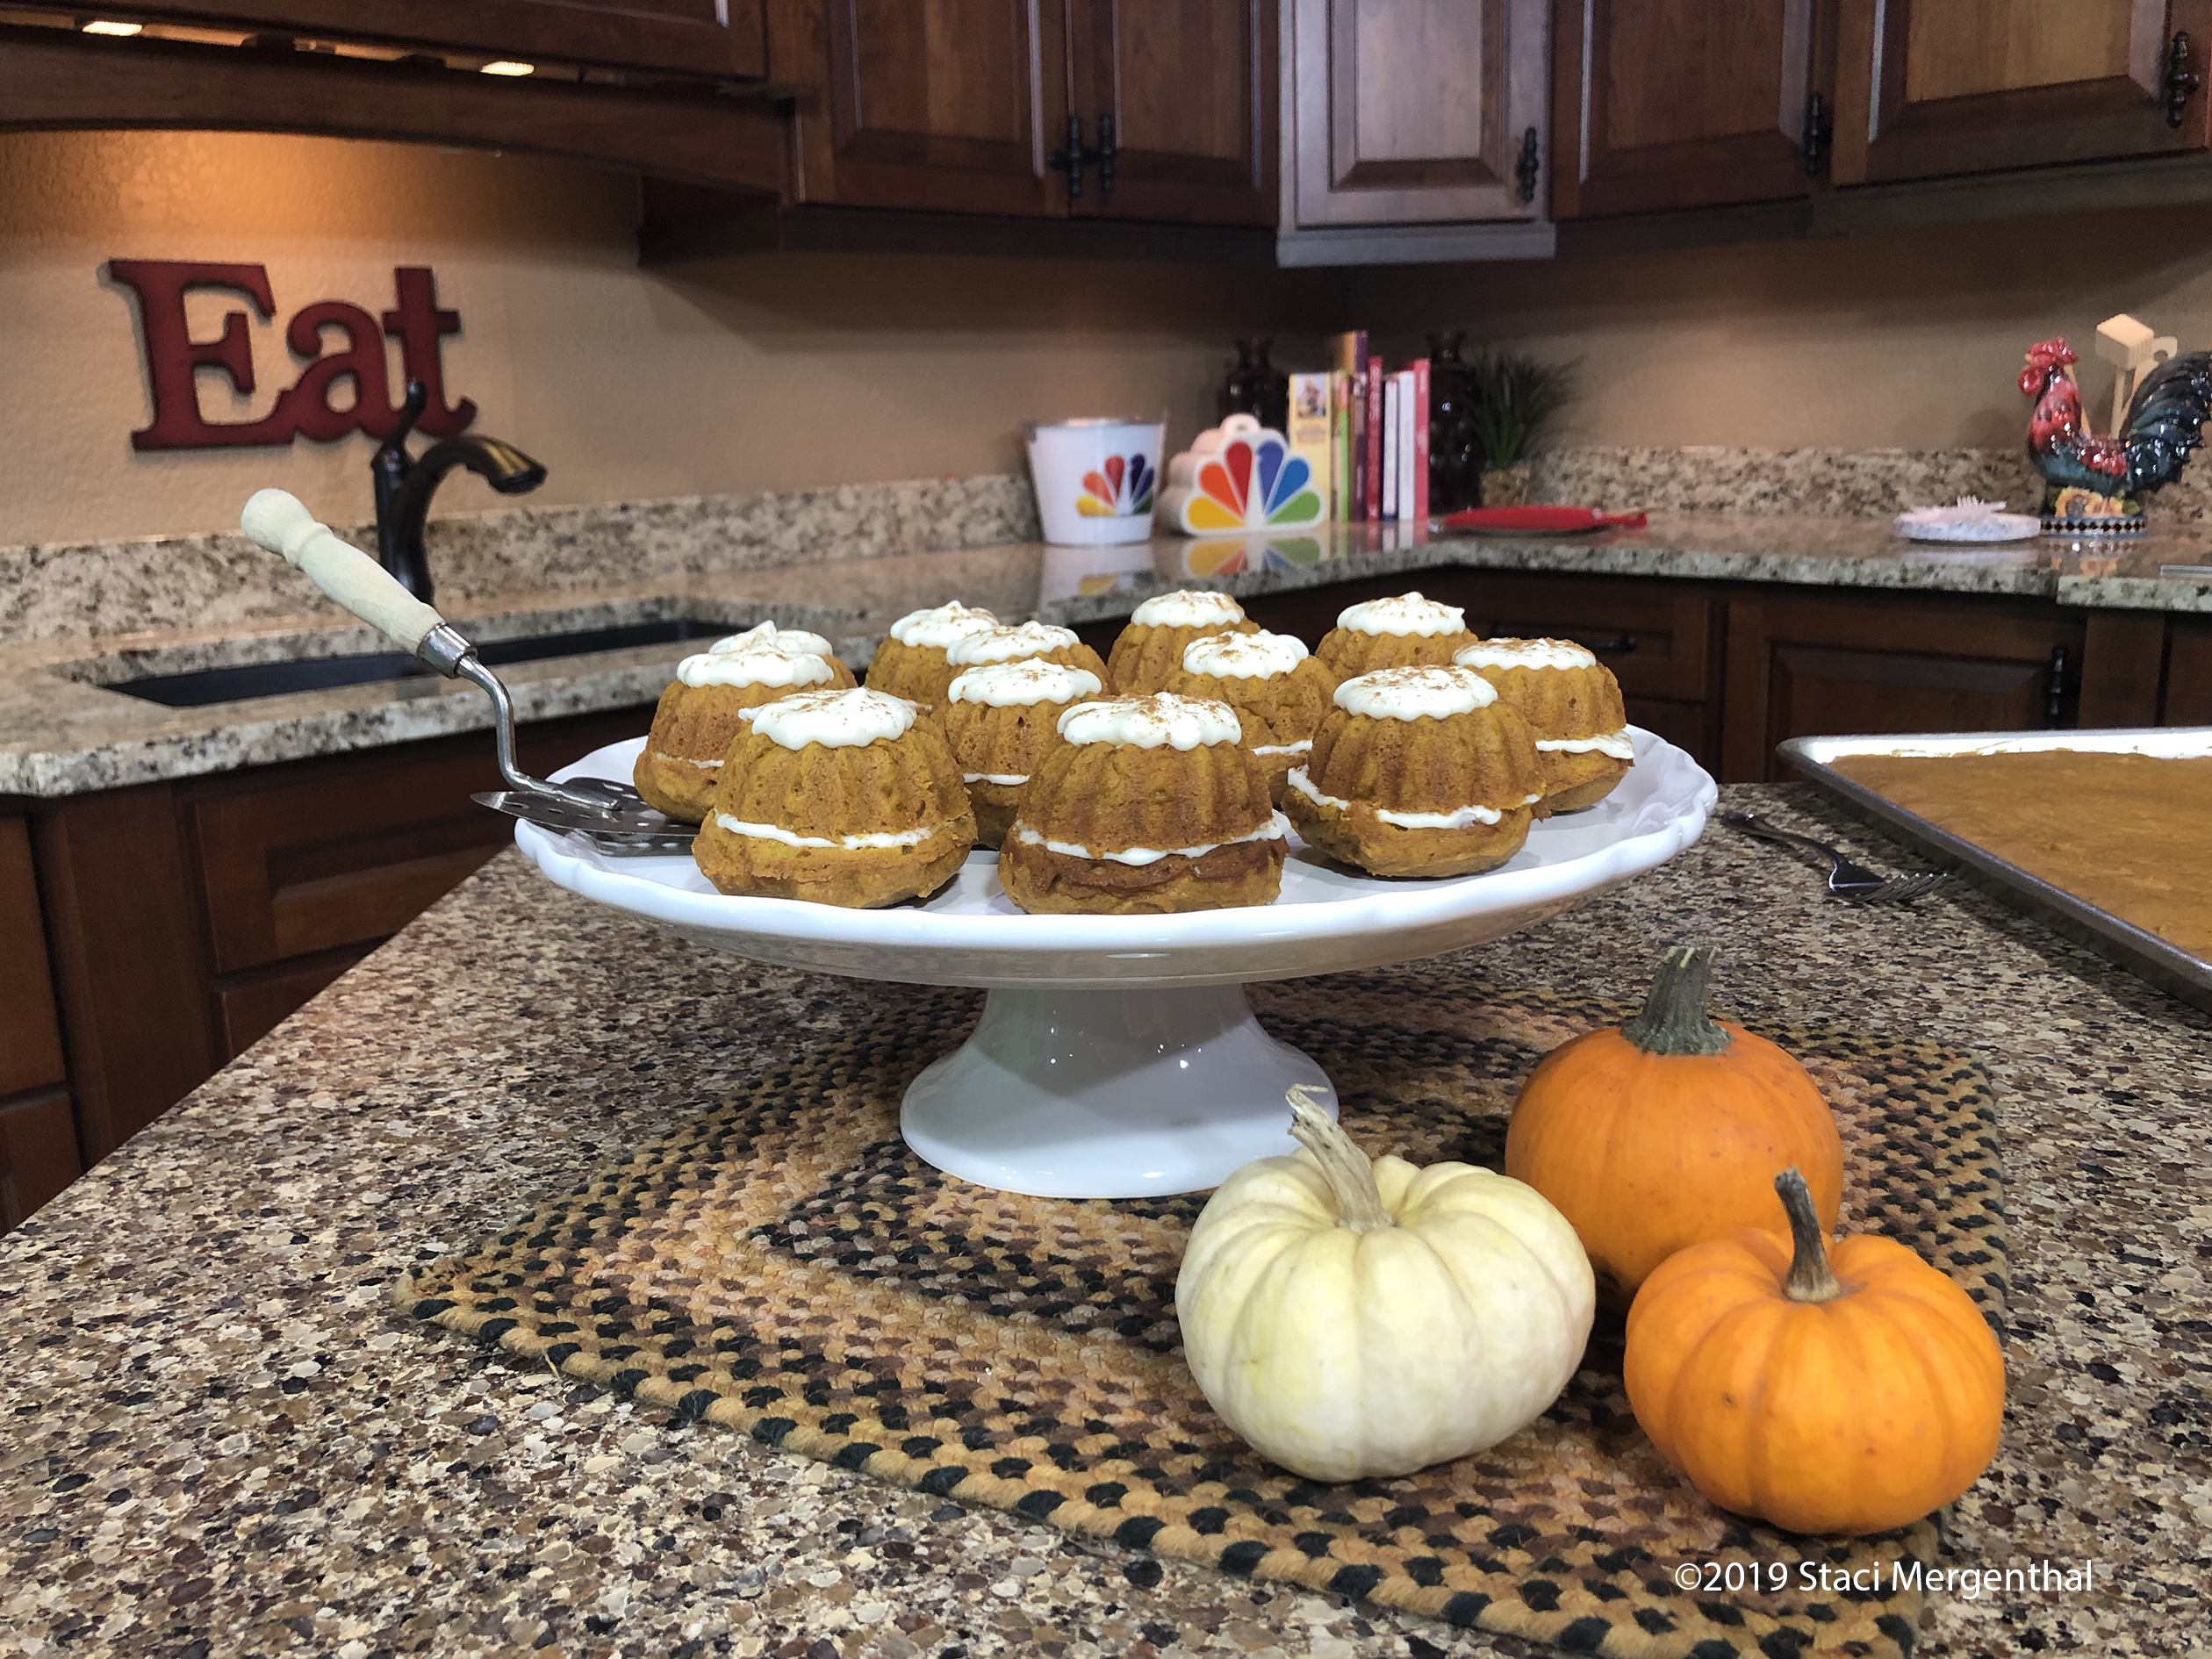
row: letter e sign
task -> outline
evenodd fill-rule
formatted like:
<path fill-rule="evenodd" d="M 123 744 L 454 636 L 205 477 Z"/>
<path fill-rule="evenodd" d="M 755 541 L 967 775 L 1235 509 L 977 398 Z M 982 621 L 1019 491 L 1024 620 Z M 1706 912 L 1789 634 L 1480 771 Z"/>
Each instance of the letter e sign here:
<path fill-rule="evenodd" d="M 397 305 L 377 318 L 347 301 L 324 300 L 305 305 L 291 317 L 284 331 L 290 351 L 307 363 L 296 383 L 280 395 L 268 416 L 248 422 L 213 422 L 204 419 L 197 399 L 197 377 L 205 369 L 224 375 L 240 394 L 251 395 L 256 384 L 245 310 L 230 311 L 214 340 L 190 338 L 184 298 L 192 290 L 222 290 L 243 296 L 262 320 L 274 320 L 275 304 L 266 269 L 262 264 L 119 260 L 107 262 L 109 275 L 137 295 L 142 343 L 154 409 L 151 424 L 131 435 L 135 450 L 289 445 L 296 436 L 331 442 L 357 428 L 381 440 L 398 420 L 387 382 L 384 335 L 399 340 L 405 377 L 425 383 L 430 397 L 418 428 L 433 438 L 454 435 L 471 423 L 478 410 L 470 399 L 448 406 L 442 381 L 440 340 L 460 330 L 459 314 L 437 308 L 434 274 L 429 268 L 397 268 L 394 273 Z M 351 407 L 333 407 L 332 389 L 349 378 L 354 384 Z M 343 337 L 331 350 L 333 332 Z"/>

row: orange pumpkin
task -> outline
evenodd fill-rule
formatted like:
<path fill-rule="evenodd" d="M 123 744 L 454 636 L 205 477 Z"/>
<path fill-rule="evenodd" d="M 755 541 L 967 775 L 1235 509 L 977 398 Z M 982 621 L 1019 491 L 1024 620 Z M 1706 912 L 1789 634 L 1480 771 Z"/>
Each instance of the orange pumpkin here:
<path fill-rule="evenodd" d="M 1546 1055 L 1525 1083 L 1512 1117 L 1505 1150 L 1505 1173 L 1536 1189 L 1573 1224 L 1596 1271 L 1600 1304 L 1624 1311 L 1650 1272 L 1677 1250 L 1764 1222 L 1771 1216 L 1770 1179 L 1787 1166 L 1805 1171 L 1824 1224 L 1835 1225 L 1842 1192 L 1842 1148 L 1833 1117 L 1810 1074 L 1778 1045 L 1706 1013 L 1711 952 L 1678 946 L 1665 953 L 1641 1013 L 1618 1029 L 1588 1032 Z"/>
<path fill-rule="evenodd" d="M 1755 1229 L 1671 1256 L 1645 1283 L 1628 1315 L 1624 1368 L 1627 1392 L 1638 1421 L 1659 1451 L 1715 1505 L 1798 1533 L 1858 1534 L 1902 1526 L 1957 1498 L 1994 1457 L 2002 1424 L 2005 1383 L 2003 1356 L 1991 1329 L 1963 1289 L 1904 1246 L 1871 1234 L 1842 1239 L 1828 1250 L 1803 1178 L 1793 1169 L 1777 1178 L 1792 1236 Z"/>

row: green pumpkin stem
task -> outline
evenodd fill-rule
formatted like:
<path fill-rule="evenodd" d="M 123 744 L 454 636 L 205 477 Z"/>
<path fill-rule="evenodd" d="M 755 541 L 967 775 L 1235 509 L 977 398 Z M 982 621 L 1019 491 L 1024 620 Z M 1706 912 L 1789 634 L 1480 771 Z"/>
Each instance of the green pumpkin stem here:
<path fill-rule="evenodd" d="M 1707 1006 L 1713 952 L 1701 947 L 1673 946 L 1665 952 L 1657 969 L 1642 1010 L 1622 1025 L 1622 1034 L 1640 1050 L 1662 1056 L 1702 1056 L 1720 1053 L 1732 1041 L 1727 1032 L 1710 1017 Z"/>
<path fill-rule="evenodd" d="M 1335 1203 L 1341 1224 L 1358 1233 L 1396 1225 L 1383 1203 L 1369 1159 L 1335 1121 L 1317 1103 L 1315 1089 L 1301 1084 L 1287 1091 L 1292 1116 L 1290 1133 L 1318 1161 Z"/>
<path fill-rule="evenodd" d="M 1843 1287 L 1831 1271 L 1824 1239 L 1809 1188 L 1799 1170 L 1792 1166 L 1776 1177 L 1773 1184 L 1787 1213 L 1794 1246 L 1792 1264 L 1783 1285 L 1784 1295 L 1792 1301 L 1820 1303 L 1834 1299 L 1843 1293 Z"/>

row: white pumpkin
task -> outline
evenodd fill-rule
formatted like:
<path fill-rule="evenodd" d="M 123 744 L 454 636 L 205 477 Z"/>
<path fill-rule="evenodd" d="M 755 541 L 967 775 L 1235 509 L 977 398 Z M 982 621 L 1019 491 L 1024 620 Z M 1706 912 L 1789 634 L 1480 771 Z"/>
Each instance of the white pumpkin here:
<path fill-rule="evenodd" d="M 1392 1155 L 1370 1160 L 1332 1118 L 1294 1088 L 1292 1132 L 1304 1150 L 1245 1165 L 1217 1189 L 1194 1225 L 1178 1278 L 1175 1301 L 1186 1360 L 1217 1415 L 1255 1449 L 1298 1475 L 1327 1482 L 1400 1475 L 1483 1449 L 1527 1426 L 1556 1398 L 1577 1367 L 1593 1320 L 1595 1276 L 1572 1226 L 1532 1187 L 1479 1167 L 1449 1161 L 1421 1168 Z"/>

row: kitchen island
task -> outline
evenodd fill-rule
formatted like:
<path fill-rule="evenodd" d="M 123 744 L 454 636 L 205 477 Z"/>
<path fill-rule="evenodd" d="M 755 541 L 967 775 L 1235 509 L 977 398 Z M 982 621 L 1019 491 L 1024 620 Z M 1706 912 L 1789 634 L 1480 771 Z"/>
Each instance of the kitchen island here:
<path fill-rule="evenodd" d="M 512 854 L 500 857 L 0 1244 L 0 1305 L 11 1361 L 0 1382 L 0 1631 L 25 1653 L 188 1655 L 553 1652 L 908 1658 L 911 1654 L 1217 1652 L 1392 1655 L 1490 1650 L 1486 1640 L 1419 1619 L 1241 1580 L 949 1505 L 613 1398 L 393 1310 L 394 1279 L 511 1222 L 631 1146 L 658 1137 L 771 1061 L 878 1020 L 915 991 L 758 968 L 706 952 L 555 890 Z M 1717 829 L 1667 867 L 1541 929 L 1453 959 L 1469 981 L 1637 997 L 1662 945 L 1686 941 L 1717 946 L 1720 1005 L 1753 1024 L 1818 1019 L 1945 1042 L 1986 1065 L 1998 1088 L 2011 1249 L 2007 1432 L 1996 1463 L 1953 1513 L 1947 1560 L 1963 1567 L 2096 1564 L 2092 1593 L 1930 1598 L 1918 1653 L 2183 1652 L 2208 1625 L 2200 1540 L 2212 1519 L 2212 1214 L 2201 1201 L 2211 1158 L 2212 1021 L 1960 886 L 1909 910 L 1842 909 L 1788 856 Z M 1728 787 L 1721 805 L 1766 810 L 1892 868 L 1913 856 L 1837 815 L 1801 787 Z"/>

